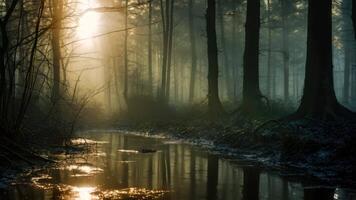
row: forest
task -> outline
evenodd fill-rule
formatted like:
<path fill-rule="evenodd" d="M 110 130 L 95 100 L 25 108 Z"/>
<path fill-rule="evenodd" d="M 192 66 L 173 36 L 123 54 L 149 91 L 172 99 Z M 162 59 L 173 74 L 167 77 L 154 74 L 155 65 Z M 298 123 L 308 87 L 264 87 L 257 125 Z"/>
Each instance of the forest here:
<path fill-rule="evenodd" d="M 330 199 L 353 200 L 356 196 L 356 0 L 0 0 L 0 199 L 236 199 L 243 200 L 266 199 L 273 200 Z"/>

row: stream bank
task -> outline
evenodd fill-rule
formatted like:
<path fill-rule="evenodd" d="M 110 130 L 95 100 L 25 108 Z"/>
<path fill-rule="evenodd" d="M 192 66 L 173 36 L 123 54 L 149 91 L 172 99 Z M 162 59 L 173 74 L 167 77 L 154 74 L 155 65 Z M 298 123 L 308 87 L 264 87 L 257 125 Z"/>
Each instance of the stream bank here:
<path fill-rule="evenodd" d="M 272 120 L 267 122 L 253 121 L 244 124 L 244 126 L 226 125 L 232 123 L 210 123 L 206 121 L 192 122 L 185 121 L 170 123 L 153 122 L 147 123 L 127 123 L 124 125 L 120 125 L 120 129 L 128 131 L 141 132 L 151 135 L 162 135 L 177 139 L 181 139 L 193 144 L 207 148 L 224 156 L 232 156 L 239 159 L 248 161 L 267 168 L 278 170 L 290 171 L 290 173 L 301 176 L 307 176 L 312 179 L 316 179 L 333 184 L 337 184 L 352 187 L 356 186 L 356 140 L 356 124 L 349 122 L 328 123 L 309 119 L 304 119 L 290 123 L 284 123 Z"/>

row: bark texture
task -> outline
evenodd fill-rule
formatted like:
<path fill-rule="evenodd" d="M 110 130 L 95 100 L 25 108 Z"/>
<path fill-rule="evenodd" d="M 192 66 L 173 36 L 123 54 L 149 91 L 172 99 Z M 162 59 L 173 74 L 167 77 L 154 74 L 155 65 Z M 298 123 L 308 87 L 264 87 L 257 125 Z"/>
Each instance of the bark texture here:
<path fill-rule="evenodd" d="M 309 0 L 308 15 L 308 28 L 307 51 L 307 56 L 305 76 L 304 89 L 301 103 L 296 113 L 296 116 L 301 117 L 310 116 L 308 117 L 327 119 L 334 119 L 343 116 L 349 116 L 353 113 L 348 110 L 337 101 L 334 89 L 333 76 L 332 53 L 332 20 L 331 16 L 332 0 L 325 0 L 321 1 L 317 0 Z"/>
<path fill-rule="evenodd" d="M 244 71 L 243 78 L 243 93 L 242 110 L 245 112 L 257 112 L 262 104 L 262 96 L 260 91 L 259 82 L 259 52 L 260 18 L 260 0 L 247 0 L 247 12 L 245 28 L 245 48 L 243 66 Z"/>
<path fill-rule="evenodd" d="M 215 0 L 208 0 L 208 3 L 206 15 L 206 29 L 207 33 L 208 65 L 208 101 L 209 113 L 212 117 L 223 113 L 223 109 L 219 97 L 219 92 L 218 80 L 219 72 L 218 59 L 218 55 L 216 31 L 216 9 Z"/>

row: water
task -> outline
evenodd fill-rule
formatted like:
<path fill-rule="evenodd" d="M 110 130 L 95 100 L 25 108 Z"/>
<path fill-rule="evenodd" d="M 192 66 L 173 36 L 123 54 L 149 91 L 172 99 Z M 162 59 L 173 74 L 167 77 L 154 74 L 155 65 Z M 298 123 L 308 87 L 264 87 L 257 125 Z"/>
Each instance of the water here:
<path fill-rule="evenodd" d="M 278 175 L 277 173 L 267 172 L 237 161 L 224 159 L 193 146 L 160 138 L 150 138 L 139 136 L 116 133 L 98 133 L 86 134 L 84 137 L 91 140 L 78 140 L 74 142 L 89 144 L 90 148 L 85 152 L 74 154 L 59 153 L 54 156 L 63 160 L 58 165 L 36 170 L 22 177 L 0 195 L 0 199 L 34 199 L 38 200 L 57 199 L 76 199 L 80 200 L 99 199 L 137 199 L 202 200 L 218 199 L 225 200 L 238 200 L 242 199 L 251 200 L 257 199 L 266 200 L 316 200 L 320 199 L 325 200 L 333 199 L 348 200 L 356 200 L 356 194 L 351 190 L 329 187 L 324 187 L 319 184 L 312 185 L 298 179 L 291 181 Z"/>

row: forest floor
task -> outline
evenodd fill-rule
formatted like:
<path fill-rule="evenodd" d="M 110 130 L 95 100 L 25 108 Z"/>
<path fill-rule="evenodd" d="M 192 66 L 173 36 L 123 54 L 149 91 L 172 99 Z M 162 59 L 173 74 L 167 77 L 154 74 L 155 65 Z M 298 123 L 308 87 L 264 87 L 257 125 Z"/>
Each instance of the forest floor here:
<path fill-rule="evenodd" d="M 151 135 L 164 135 L 176 139 L 182 139 L 186 141 L 209 149 L 224 156 L 231 156 L 245 161 L 249 161 L 262 167 L 273 169 L 298 176 L 305 176 L 331 184 L 337 184 L 352 187 L 356 185 L 356 138 L 356 124 L 348 122 L 325 122 L 309 119 L 304 119 L 292 122 L 284 123 L 273 120 L 263 122 L 260 120 L 250 120 L 225 118 L 214 122 L 199 120 L 181 120 L 174 120 L 162 123 L 163 122 L 130 123 L 120 127 L 128 131 L 136 131 Z"/>

